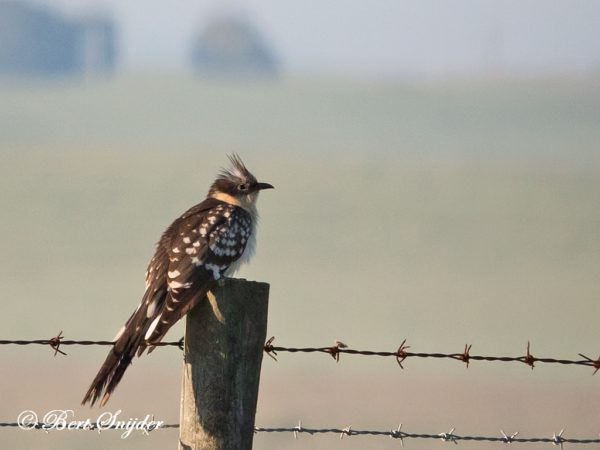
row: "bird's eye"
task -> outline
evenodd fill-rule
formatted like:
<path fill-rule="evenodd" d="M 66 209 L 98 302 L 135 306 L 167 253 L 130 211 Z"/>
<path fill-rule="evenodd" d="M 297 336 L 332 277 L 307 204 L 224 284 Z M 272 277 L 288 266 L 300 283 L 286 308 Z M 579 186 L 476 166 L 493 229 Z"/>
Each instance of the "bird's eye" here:
<path fill-rule="evenodd" d="M 248 185 L 247 183 L 243 183 L 238 186 L 238 188 L 240 191 L 244 191 L 248 190 Z"/>

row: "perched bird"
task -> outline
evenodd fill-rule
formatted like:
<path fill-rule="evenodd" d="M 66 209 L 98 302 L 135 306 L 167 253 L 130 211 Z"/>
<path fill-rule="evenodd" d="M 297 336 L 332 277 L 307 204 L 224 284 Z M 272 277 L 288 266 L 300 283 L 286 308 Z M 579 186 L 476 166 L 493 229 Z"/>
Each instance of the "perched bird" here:
<path fill-rule="evenodd" d="M 100 399 L 101 407 L 106 404 L 135 355 L 140 356 L 147 348 L 149 353 L 172 326 L 206 296 L 221 277 L 230 275 L 237 270 L 242 263 L 248 262 L 255 250 L 257 218 L 256 200 L 261 190 L 273 188 L 271 184 L 258 182 L 236 154 L 229 157 L 232 166 L 221 171 L 211 186 L 206 199 L 187 211 L 172 223 L 162 235 L 146 272 L 146 290 L 139 305 L 115 337 L 115 343 L 83 399 L 82 404 L 89 402 L 93 405 Z"/>

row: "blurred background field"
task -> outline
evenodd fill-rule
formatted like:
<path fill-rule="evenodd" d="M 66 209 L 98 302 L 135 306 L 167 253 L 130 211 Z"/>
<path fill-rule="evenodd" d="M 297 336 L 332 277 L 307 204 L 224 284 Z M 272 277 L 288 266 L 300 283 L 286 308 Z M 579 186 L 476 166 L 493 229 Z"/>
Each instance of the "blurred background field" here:
<path fill-rule="evenodd" d="M 257 259 L 239 275 L 272 283 L 269 331 L 281 345 L 329 345 L 335 338 L 357 348 L 394 350 L 405 337 L 416 351 L 459 351 L 465 343 L 473 343 L 473 353 L 523 354 L 528 339 L 535 354 L 568 358 L 582 352 L 596 357 L 600 254 L 600 183 L 598 159 L 600 93 L 598 81 L 559 80 L 433 84 L 367 83 L 289 80 L 275 84 L 202 82 L 191 77 L 146 77 L 70 85 L 58 83 L 13 85 L 0 91 L 2 240 L 1 281 L 4 290 L 3 337 L 44 339 L 63 329 L 68 338 L 109 339 L 135 306 L 143 290 L 143 273 L 154 243 L 171 219 L 201 198 L 228 151 L 238 151 L 258 176 L 277 186 L 260 199 L 262 215 Z M 435 431 L 456 426 L 463 432 L 497 433 L 498 426 L 536 434 L 568 425 L 569 434 L 594 432 L 599 418 L 597 380 L 584 368 L 506 366 L 475 363 L 467 370 L 459 363 L 409 360 L 403 372 L 393 362 L 345 357 L 337 364 L 323 356 L 281 354 L 278 363 L 265 359 L 257 424 L 264 425 L 308 425 L 392 427 L 399 420 L 412 430 Z M 105 352 L 103 348 L 67 348 L 68 357 L 53 358 L 48 348 L 3 348 L 2 418 L 11 419 L 24 409 L 74 408 L 79 418 L 95 414 L 77 405 Z M 168 421 L 178 421 L 180 352 L 165 348 L 135 363 L 109 408 L 134 416 L 150 413 Z M 24 442 L 49 448 L 79 447 L 163 448 L 176 438 L 175 430 L 126 439 L 77 433 L 26 434 L 18 431 L 3 431 L 15 449 Z M 333 438 L 256 435 L 256 448 L 380 448 L 398 443 L 364 438 L 339 441 Z M 176 340 L 183 332 L 178 326 L 169 336 Z M 427 443 L 410 442 L 411 448 L 426 448 Z"/>
<path fill-rule="evenodd" d="M 309 73 L 300 70 L 255 77 L 204 76 L 185 70 L 150 70 L 130 62 L 136 41 L 126 41 L 130 69 L 103 76 L 1 77 L 0 86 L 0 283 L 3 289 L 2 338 L 47 339 L 62 330 L 68 339 L 110 339 L 135 307 L 143 291 L 143 276 L 155 242 L 173 218 L 202 199 L 228 153 L 238 152 L 257 177 L 277 187 L 261 196 L 257 256 L 238 276 L 271 283 L 269 333 L 282 346 L 327 346 L 337 339 L 353 348 L 394 351 L 405 337 L 413 351 L 459 352 L 469 342 L 473 354 L 523 355 L 530 339 L 533 355 L 577 359 L 577 353 L 598 357 L 600 292 L 600 79 L 595 71 L 584 72 L 573 62 L 556 70 L 496 71 L 441 74 L 435 66 L 428 77 L 385 72 L 382 77 L 333 70 Z M 402 371 L 393 360 L 343 356 L 338 364 L 326 355 L 282 355 L 277 362 L 264 358 L 256 425 L 321 427 L 393 429 L 402 421 L 407 432 L 439 433 L 455 427 L 458 434 L 498 435 L 519 430 L 521 436 L 550 436 L 566 427 L 565 437 L 597 437 L 600 420 L 599 378 L 588 368 L 491 364 L 409 359 Z M 75 409 L 75 419 L 96 418 L 99 412 L 78 405 L 106 352 L 104 347 L 66 347 L 67 356 L 53 358 L 50 348 L 2 346 L 0 421 L 12 422 L 22 410 Z M 178 422 L 181 353 L 165 347 L 135 362 L 106 409 L 128 418 L 151 414 L 170 423 Z M 121 440 L 117 433 L 59 432 L 46 433 L 4 429 L 0 433 L 7 448 L 86 449 L 174 448 L 178 431 L 162 430 Z M 396 449 L 400 442 L 385 438 L 274 435 L 256 434 L 256 449 Z M 424 441 L 405 441 L 407 448 L 423 449 L 446 444 Z M 500 444 L 460 443 L 468 448 L 497 448 Z M 178 340 L 183 332 L 181 323 L 169 333 L 168 340 Z"/>

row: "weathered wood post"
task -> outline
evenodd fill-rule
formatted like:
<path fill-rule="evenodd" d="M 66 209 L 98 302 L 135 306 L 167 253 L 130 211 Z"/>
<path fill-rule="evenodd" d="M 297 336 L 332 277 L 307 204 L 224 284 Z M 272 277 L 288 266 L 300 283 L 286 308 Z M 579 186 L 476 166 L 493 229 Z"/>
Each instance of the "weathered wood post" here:
<path fill-rule="evenodd" d="M 185 337 L 180 419 L 179 450 L 202 450 L 251 449 L 253 437 L 261 365 L 266 334 L 269 284 L 240 279 L 222 279 L 207 301 L 202 301 L 187 315 Z"/>

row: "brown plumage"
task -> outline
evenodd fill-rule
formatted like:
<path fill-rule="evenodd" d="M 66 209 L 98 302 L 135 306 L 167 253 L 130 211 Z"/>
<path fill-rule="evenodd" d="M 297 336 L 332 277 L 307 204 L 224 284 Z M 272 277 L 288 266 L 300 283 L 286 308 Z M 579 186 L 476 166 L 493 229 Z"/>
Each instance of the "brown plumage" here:
<path fill-rule="evenodd" d="M 258 182 L 236 155 L 230 157 L 231 167 L 221 172 L 210 188 L 208 197 L 201 203 L 191 208 L 172 223 L 162 235 L 146 273 L 146 290 L 139 305 L 116 336 L 115 343 L 83 399 L 82 404 L 89 402 L 93 406 L 99 399 L 101 407 L 106 404 L 135 355 L 141 356 L 145 350 L 152 351 L 152 344 L 160 342 L 171 326 L 195 306 L 215 285 L 220 278 L 234 272 L 242 262 L 247 262 L 254 251 L 256 219 L 256 201 L 260 190 L 273 187 L 269 184 Z"/>

